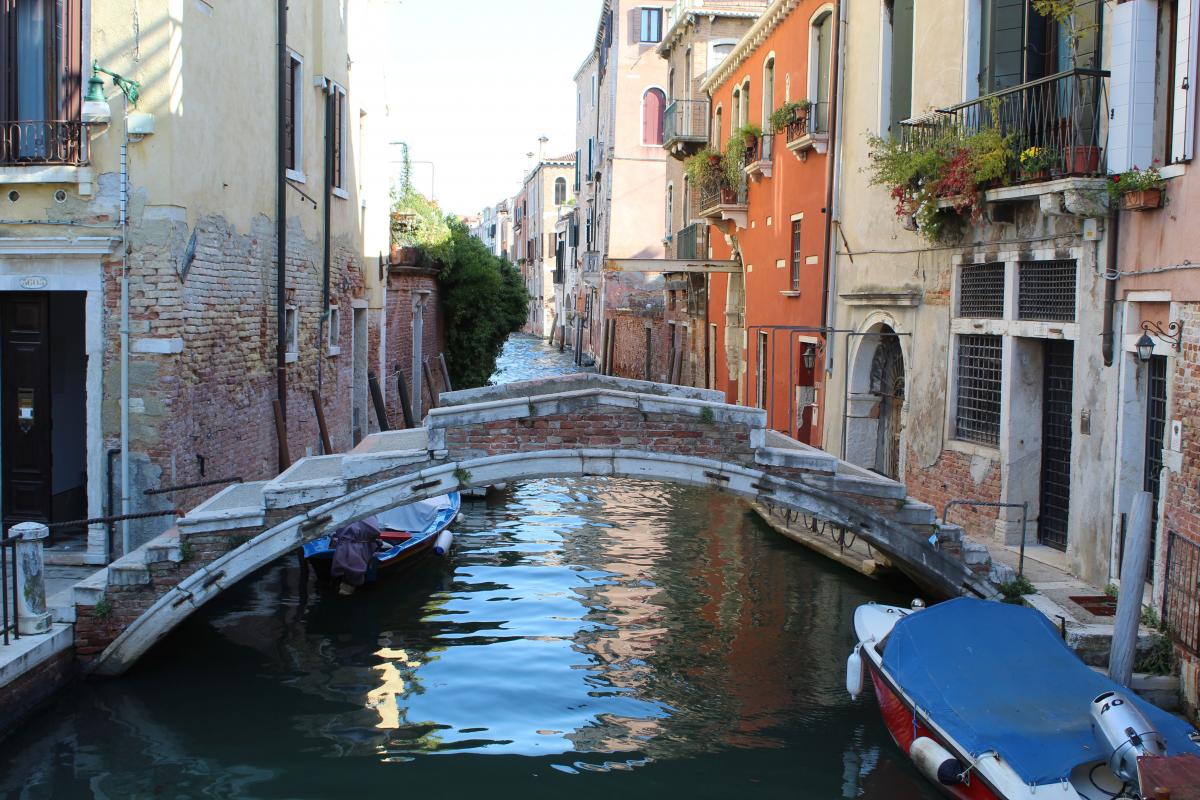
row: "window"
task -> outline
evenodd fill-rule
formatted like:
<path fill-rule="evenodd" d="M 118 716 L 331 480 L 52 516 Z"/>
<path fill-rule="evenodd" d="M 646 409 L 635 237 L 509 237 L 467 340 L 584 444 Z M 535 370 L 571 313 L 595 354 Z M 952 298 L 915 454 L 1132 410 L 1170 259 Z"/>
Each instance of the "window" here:
<path fill-rule="evenodd" d="M 1002 367 L 1002 338 L 997 335 L 972 335 L 958 336 L 957 371 L 957 392 L 954 438 L 995 446 L 999 441 Z"/>
<path fill-rule="evenodd" d="M 338 355 L 340 352 L 340 309 L 335 306 L 331 306 L 328 310 L 328 349 L 329 355 Z"/>
<path fill-rule="evenodd" d="M 731 136 L 736 132 L 740 124 L 741 92 L 740 88 L 733 90 L 732 96 L 730 120 L 730 126 Z"/>
<path fill-rule="evenodd" d="M 347 197 L 346 188 L 347 184 L 346 179 L 346 146 L 348 125 L 347 114 L 347 97 L 345 89 L 335 84 L 331 84 L 331 93 L 330 98 L 332 118 L 331 127 L 333 137 L 332 148 L 331 188 L 336 196 Z"/>
<path fill-rule="evenodd" d="M 673 184 L 668 184 L 666 191 L 665 218 L 665 238 L 670 238 L 671 236 L 673 221 L 673 199 L 674 189 Z"/>
<path fill-rule="evenodd" d="M 585 223 L 585 231 L 586 243 L 588 250 L 591 250 L 593 242 L 594 214 L 594 210 L 589 208 Z"/>
<path fill-rule="evenodd" d="M 574 189 L 577 194 L 581 189 L 582 150 L 577 150 L 575 160 Z"/>
<path fill-rule="evenodd" d="M 581 121 L 582 117 L 582 92 L 577 90 L 577 121 Z"/>
<path fill-rule="evenodd" d="M 662 40 L 662 8 L 641 8 L 640 13 L 641 20 L 640 43 L 656 43 Z"/>
<path fill-rule="evenodd" d="M 298 359 L 298 314 L 297 310 L 293 305 L 285 308 L 284 326 L 285 332 L 285 347 L 286 361 L 293 362 Z"/>
<path fill-rule="evenodd" d="M 1070 322 L 1075 320 L 1076 270 L 1076 260 L 1027 261 L 1018 263 L 1018 319 L 1029 320 Z"/>
<path fill-rule="evenodd" d="M 718 106 L 715 111 L 714 117 L 713 134 L 713 143 L 714 149 L 720 151 L 722 144 L 722 123 L 723 111 L 722 107 Z"/>
<path fill-rule="evenodd" d="M 0 41 L 6 45 L 0 49 L 0 122 L 21 123 L 6 125 L 0 136 L 0 163 L 33 162 L 74 163 L 80 158 L 80 141 L 77 128 L 52 121 L 78 121 L 80 113 L 82 40 L 81 31 L 82 17 L 80 0 L 7 0 L 0 5 Z"/>
<path fill-rule="evenodd" d="M 563 177 L 559 177 L 555 180 L 554 189 L 554 201 L 555 205 L 562 205 L 566 203 L 567 197 L 567 180 Z"/>
<path fill-rule="evenodd" d="M 766 409 L 768 394 L 768 371 L 767 367 L 768 351 L 768 333 L 760 331 L 758 335 L 756 366 L 757 376 L 757 407 Z"/>
<path fill-rule="evenodd" d="M 711 44 L 710 71 L 715 68 L 732 52 L 736 45 L 736 41 L 730 41 L 726 42 L 719 42 Z"/>
<path fill-rule="evenodd" d="M 750 121 L 751 89 L 749 78 L 742 84 L 740 113 L 738 123 L 740 128 L 748 125 Z"/>
<path fill-rule="evenodd" d="M 302 141 L 303 125 L 303 63 L 301 57 L 295 53 L 289 53 L 289 64 L 285 80 L 285 165 L 288 179 L 304 182 Z"/>
<path fill-rule="evenodd" d="M 587 173 L 586 178 L 587 182 L 591 183 L 594 179 L 594 140 L 589 137 L 588 142 Z"/>
<path fill-rule="evenodd" d="M 773 105 L 775 85 L 775 57 L 769 57 L 764 65 L 763 76 L 762 126 L 765 132 L 769 129 L 770 117 L 774 109 Z"/>
<path fill-rule="evenodd" d="M 802 262 L 801 247 L 801 233 L 802 219 L 796 219 L 791 221 L 791 291 L 799 291 L 800 287 L 800 266 Z"/>
<path fill-rule="evenodd" d="M 898 132 L 897 124 L 911 116 L 912 90 L 912 76 L 915 0 L 894 0 L 890 6 L 890 68 L 888 74 L 888 130 Z"/>
<path fill-rule="evenodd" d="M 598 99 L 598 75 L 594 73 L 591 77 L 591 105 L 593 108 L 597 105 Z"/>
<path fill-rule="evenodd" d="M 962 266 L 960 274 L 958 312 L 959 317 L 1002 319 L 1004 315 L 1005 266 L 1002 262 Z"/>
<path fill-rule="evenodd" d="M 663 142 L 664 127 L 665 95 L 661 89 L 652 88 L 647 90 L 643 96 L 643 144 L 649 146 L 661 146 Z"/>
<path fill-rule="evenodd" d="M 828 132 L 831 83 L 831 67 L 833 32 L 833 12 L 825 11 L 812 22 L 810 45 L 810 85 L 809 98 L 815 106 L 810 113 L 813 133 Z"/>

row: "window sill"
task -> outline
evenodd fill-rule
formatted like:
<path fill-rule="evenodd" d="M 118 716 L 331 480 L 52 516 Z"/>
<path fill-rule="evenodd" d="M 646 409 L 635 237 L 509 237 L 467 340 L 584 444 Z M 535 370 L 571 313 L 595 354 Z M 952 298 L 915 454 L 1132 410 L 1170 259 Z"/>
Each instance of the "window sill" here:
<path fill-rule="evenodd" d="M 1186 174 L 1187 168 L 1187 163 L 1176 163 L 1163 166 L 1160 170 L 1161 176 L 1165 179 L 1170 179 L 1182 177 Z"/>
<path fill-rule="evenodd" d="M 0 167 L 0 184 L 90 184 L 93 176 L 91 167 L 66 165 L 15 165 Z"/>
<path fill-rule="evenodd" d="M 780 294 L 786 297 L 791 297 L 793 298 L 801 296 L 801 292 L 797 290 L 781 290 Z"/>
<path fill-rule="evenodd" d="M 307 180 L 306 176 L 303 172 L 291 169 L 285 169 L 285 177 L 289 180 L 298 183 L 305 184 Z"/>
<path fill-rule="evenodd" d="M 944 449 L 966 455 L 983 457 L 992 460 L 998 460 L 1000 456 L 1000 450 L 999 445 L 990 445 L 952 438 L 945 440 Z"/>
<path fill-rule="evenodd" d="M 327 351 L 327 356 L 337 356 L 341 354 L 341 348 L 338 346 L 330 346 Z"/>
<path fill-rule="evenodd" d="M 343 199 L 349 199 L 349 194 L 348 190 L 341 188 L 337 187 L 333 187 L 331 191 L 334 196 Z"/>
<path fill-rule="evenodd" d="M 287 352 L 285 355 L 285 363 L 296 363 L 298 360 L 298 352 Z"/>

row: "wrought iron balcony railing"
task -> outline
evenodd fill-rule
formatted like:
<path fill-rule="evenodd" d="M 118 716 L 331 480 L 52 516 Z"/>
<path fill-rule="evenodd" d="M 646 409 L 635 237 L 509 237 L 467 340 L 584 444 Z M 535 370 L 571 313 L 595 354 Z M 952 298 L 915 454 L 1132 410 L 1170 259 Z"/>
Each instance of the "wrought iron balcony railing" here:
<path fill-rule="evenodd" d="M 1103 119 L 1107 112 L 1102 92 L 1107 70 L 1073 69 L 1005 89 L 902 124 L 900 136 L 909 149 L 930 149 L 954 143 L 981 131 L 994 128 L 1003 136 L 1011 136 L 1010 149 L 1014 156 L 1010 161 L 1008 182 L 1039 180 L 1062 176 L 1099 176 L 1105 173 Z M 1034 157 L 1026 161 L 1037 165 L 1036 170 L 1022 169 L 1020 156 L 1026 152 Z"/>
<path fill-rule="evenodd" d="M 721 206 L 745 206 L 747 202 L 747 185 L 745 176 L 743 175 L 736 186 L 731 186 L 724 180 L 702 185 L 700 189 L 700 207 L 702 216 L 708 216 L 719 210 Z"/>
<path fill-rule="evenodd" d="M 0 125 L 0 166 L 59 165 L 75 166 L 88 163 L 88 141 L 85 124 L 78 121 L 2 121 Z"/>
<path fill-rule="evenodd" d="M 699 222 L 694 222 L 678 231 L 675 241 L 676 258 L 682 260 L 693 260 L 707 257 L 707 223 Z"/>
<path fill-rule="evenodd" d="M 798 110 L 793 116 L 792 120 L 788 124 L 786 130 L 786 142 L 791 143 L 797 141 L 809 133 L 809 110 Z"/>
<path fill-rule="evenodd" d="M 669 149 L 678 143 L 706 143 L 709 135 L 709 102 L 705 100 L 676 100 L 666 107 L 664 114 L 664 148 Z"/>
<path fill-rule="evenodd" d="M 769 162 L 773 159 L 774 151 L 774 134 L 768 134 L 764 133 L 754 139 L 752 143 L 746 148 L 743 159 L 743 167 L 748 168 L 761 162 Z"/>

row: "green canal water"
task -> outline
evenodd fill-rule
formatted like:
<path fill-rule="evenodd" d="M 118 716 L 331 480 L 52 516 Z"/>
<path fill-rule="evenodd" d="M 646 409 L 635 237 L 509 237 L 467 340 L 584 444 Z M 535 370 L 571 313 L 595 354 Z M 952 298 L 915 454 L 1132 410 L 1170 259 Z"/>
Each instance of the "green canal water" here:
<path fill-rule="evenodd" d="M 87 682 L 62 695 L 0 744 L 0 798 L 342 798 L 346 797 L 549 798 L 763 798 L 930 800 L 936 797 L 891 741 L 869 692 L 853 703 L 844 691 L 844 663 L 852 645 L 851 613 L 866 601 L 908 603 L 908 592 L 864 579 L 777 536 L 738 501 L 713 491 L 626 480 L 548 478 L 512 486 L 495 498 L 465 503 L 453 554 L 346 597 L 303 582 L 292 558 L 269 566 L 196 613 L 120 680 Z M 498 379 L 571 371 L 565 358 L 532 340 L 515 338 L 506 350 Z"/>

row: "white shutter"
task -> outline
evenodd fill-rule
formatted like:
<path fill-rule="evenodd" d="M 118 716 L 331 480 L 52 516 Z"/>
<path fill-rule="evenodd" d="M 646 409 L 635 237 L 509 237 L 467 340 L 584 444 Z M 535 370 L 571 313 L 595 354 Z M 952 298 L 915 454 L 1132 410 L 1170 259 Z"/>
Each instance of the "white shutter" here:
<path fill-rule="evenodd" d="M 1111 74 L 1110 88 L 1111 114 L 1108 138 L 1109 146 L 1107 158 L 1109 171 L 1115 173 L 1124 171 L 1135 165 L 1145 168 L 1151 164 L 1153 145 L 1154 102 L 1157 17 L 1157 0 L 1134 0 L 1116 5 L 1112 13 L 1110 70 Z"/>
<path fill-rule="evenodd" d="M 1198 31 L 1197 24 L 1200 20 L 1200 0 L 1180 0 L 1178 9 L 1174 97 L 1172 101 L 1172 129 L 1171 162 L 1186 161 L 1193 157 L 1196 119 L 1196 79 Z"/>

